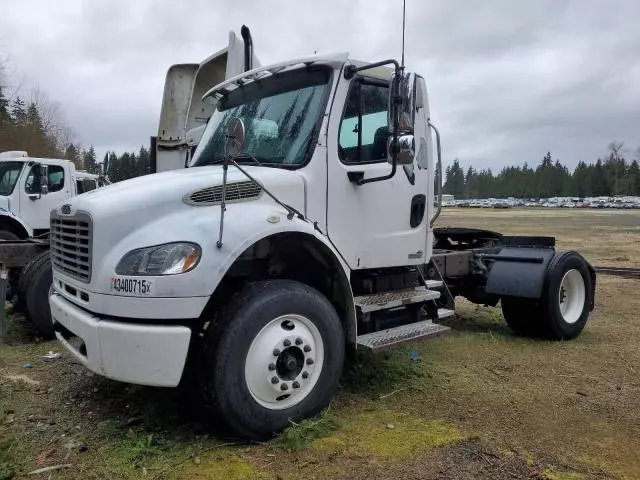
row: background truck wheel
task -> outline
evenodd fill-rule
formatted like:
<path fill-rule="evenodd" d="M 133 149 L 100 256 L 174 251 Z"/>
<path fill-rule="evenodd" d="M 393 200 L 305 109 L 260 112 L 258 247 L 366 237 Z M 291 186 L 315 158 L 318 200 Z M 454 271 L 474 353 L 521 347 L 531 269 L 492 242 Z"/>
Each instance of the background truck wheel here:
<path fill-rule="evenodd" d="M 8 241 L 19 240 L 19 237 L 14 233 L 10 231 L 6 230 L 1 230 L 0 228 L 0 241 Z"/>
<path fill-rule="evenodd" d="M 251 284 L 230 300 L 227 306 L 220 311 L 202 338 L 197 365 L 198 386 L 213 421 L 222 418 L 234 432 L 244 437 L 256 440 L 268 438 L 281 431 L 295 421 L 317 414 L 328 405 L 342 373 L 345 349 L 344 336 L 340 319 L 330 302 L 316 290 L 304 284 L 287 280 L 274 280 Z"/>
<path fill-rule="evenodd" d="M 35 257 L 25 268 L 22 276 L 19 282 L 20 295 L 21 299 L 19 304 L 28 320 L 32 322 L 38 330 L 41 335 L 46 338 L 52 338 L 54 334 L 48 299 L 49 295 L 49 291 L 52 284 L 52 272 L 50 255 L 50 251 L 47 250 Z"/>
<path fill-rule="evenodd" d="M 560 252 L 552 259 L 546 274 L 545 283 L 541 299 L 537 300 L 509 297 L 503 297 L 501 301 L 503 313 L 507 324 L 518 333 L 533 336 L 542 336 L 555 340 L 567 340 L 577 337 L 583 329 L 587 321 L 593 300 L 593 280 L 587 263 L 584 258 L 575 252 Z"/>

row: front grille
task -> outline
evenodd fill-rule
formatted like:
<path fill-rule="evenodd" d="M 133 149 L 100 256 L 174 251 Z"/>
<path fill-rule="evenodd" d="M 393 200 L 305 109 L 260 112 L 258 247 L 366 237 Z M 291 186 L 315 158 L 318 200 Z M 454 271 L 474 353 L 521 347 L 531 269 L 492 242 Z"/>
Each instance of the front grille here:
<path fill-rule="evenodd" d="M 62 216 L 53 211 L 51 218 L 50 240 L 52 264 L 54 269 L 86 283 L 90 283 L 91 277 L 92 243 L 92 224 L 91 217 L 86 213 L 78 212 L 73 216 Z"/>
<path fill-rule="evenodd" d="M 230 203 L 258 198 L 262 192 L 261 186 L 251 181 L 240 181 L 226 184 L 226 190 L 225 201 Z M 222 200 L 222 185 L 214 186 L 198 190 L 184 197 L 185 203 L 196 206 L 207 206 L 220 204 Z"/>

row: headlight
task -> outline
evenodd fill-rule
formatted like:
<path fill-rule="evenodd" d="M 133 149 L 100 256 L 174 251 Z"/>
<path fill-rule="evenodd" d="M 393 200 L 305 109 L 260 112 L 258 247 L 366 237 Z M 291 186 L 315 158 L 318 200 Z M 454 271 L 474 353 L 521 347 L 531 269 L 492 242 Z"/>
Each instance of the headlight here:
<path fill-rule="evenodd" d="M 201 249 L 197 244 L 179 242 L 138 249 L 129 252 L 121 259 L 116 268 L 116 274 L 121 275 L 168 275 L 185 273 L 193 269 L 198 264 L 201 254 Z"/>

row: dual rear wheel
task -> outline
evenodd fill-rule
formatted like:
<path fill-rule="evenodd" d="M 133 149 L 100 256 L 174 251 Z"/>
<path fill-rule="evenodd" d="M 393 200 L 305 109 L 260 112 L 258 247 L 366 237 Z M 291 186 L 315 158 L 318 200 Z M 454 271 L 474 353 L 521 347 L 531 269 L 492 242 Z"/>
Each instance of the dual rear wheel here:
<path fill-rule="evenodd" d="M 503 314 L 508 325 L 518 333 L 531 336 L 539 336 L 557 340 L 566 340 L 574 338 L 580 334 L 586 323 L 593 304 L 593 279 L 587 263 L 580 255 L 574 252 L 565 252 L 555 256 L 548 268 L 541 299 L 530 299 L 510 297 L 501 298 Z"/>

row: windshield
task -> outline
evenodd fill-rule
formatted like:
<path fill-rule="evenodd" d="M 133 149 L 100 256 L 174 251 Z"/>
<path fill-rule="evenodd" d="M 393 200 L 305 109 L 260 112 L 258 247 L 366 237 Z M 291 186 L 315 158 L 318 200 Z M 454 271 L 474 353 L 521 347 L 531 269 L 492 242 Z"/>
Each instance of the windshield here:
<path fill-rule="evenodd" d="M 24 162 L 18 161 L 14 162 L 11 161 L 7 162 L 0 162 L 0 195 L 7 196 L 13 192 L 19 176 L 24 165 Z"/>
<path fill-rule="evenodd" d="M 235 161 L 274 166 L 294 166 L 306 163 L 311 152 L 317 133 L 320 116 L 323 114 L 328 92 L 328 85 L 331 74 L 331 69 L 317 67 L 299 70 L 258 80 L 234 90 L 219 101 L 216 109 L 210 119 L 194 155 L 190 166 L 202 166 L 222 162 L 225 150 L 225 135 L 229 120 L 234 117 L 242 119 L 245 125 L 245 139 L 244 154 Z"/>

